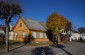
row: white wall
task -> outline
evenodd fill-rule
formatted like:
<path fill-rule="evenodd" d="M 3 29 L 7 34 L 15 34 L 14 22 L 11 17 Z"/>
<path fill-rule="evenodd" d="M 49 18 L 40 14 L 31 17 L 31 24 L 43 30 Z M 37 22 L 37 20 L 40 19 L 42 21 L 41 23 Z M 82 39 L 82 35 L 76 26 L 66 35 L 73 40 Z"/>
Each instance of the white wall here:
<path fill-rule="evenodd" d="M 70 41 L 75 40 L 79 40 L 80 38 L 80 34 L 78 33 L 72 33 L 72 36 L 70 37 Z"/>
<path fill-rule="evenodd" d="M 13 40 L 13 31 L 12 31 L 10 32 L 9 33 L 9 40 Z"/>
<path fill-rule="evenodd" d="M 80 35 L 82 39 L 85 39 L 85 34 L 82 34 Z"/>

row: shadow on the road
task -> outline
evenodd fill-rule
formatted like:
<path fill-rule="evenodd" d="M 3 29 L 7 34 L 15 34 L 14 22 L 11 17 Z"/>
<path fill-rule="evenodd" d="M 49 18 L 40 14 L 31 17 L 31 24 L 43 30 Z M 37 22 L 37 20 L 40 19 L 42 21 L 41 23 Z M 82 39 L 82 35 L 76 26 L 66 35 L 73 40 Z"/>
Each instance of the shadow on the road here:
<path fill-rule="evenodd" d="M 67 48 L 63 45 L 59 44 L 55 45 L 50 45 L 53 47 L 58 48 L 62 50 L 69 55 L 73 55 L 72 54 L 64 49 L 65 48 Z"/>
<path fill-rule="evenodd" d="M 81 41 L 81 43 L 85 43 L 85 39 L 84 41 Z"/>
<path fill-rule="evenodd" d="M 12 49 L 9 49 L 9 52 L 15 50 L 24 46 L 26 45 L 24 44 L 22 45 Z"/>
<path fill-rule="evenodd" d="M 32 55 L 53 55 L 52 49 L 50 47 L 46 46 L 44 47 L 37 47 L 32 51 Z"/>

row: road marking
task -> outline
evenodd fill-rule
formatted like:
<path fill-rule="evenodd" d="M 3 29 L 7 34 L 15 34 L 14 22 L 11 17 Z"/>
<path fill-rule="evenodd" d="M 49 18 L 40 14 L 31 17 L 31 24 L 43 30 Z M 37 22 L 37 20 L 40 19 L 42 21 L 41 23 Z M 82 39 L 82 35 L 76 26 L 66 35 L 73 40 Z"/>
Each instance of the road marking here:
<path fill-rule="evenodd" d="M 60 55 L 66 52 L 62 52 L 56 55 Z"/>

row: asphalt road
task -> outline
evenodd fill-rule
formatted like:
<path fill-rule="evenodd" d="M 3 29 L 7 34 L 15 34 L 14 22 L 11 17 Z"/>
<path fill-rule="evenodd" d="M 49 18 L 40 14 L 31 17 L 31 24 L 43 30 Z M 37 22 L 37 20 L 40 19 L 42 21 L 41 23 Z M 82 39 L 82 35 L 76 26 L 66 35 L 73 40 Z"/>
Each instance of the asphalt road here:
<path fill-rule="evenodd" d="M 53 52 L 57 54 L 53 54 L 56 55 L 85 55 L 85 43 L 78 42 L 74 42 L 72 43 L 63 45 L 63 46 L 62 48 L 62 44 L 60 48 L 57 48 L 61 50 L 57 51 L 55 50 L 58 50 L 53 47 L 51 48 L 55 51 Z M 57 52 L 58 52 L 59 53 L 57 53 Z"/>
<path fill-rule="evenodd" d="M 51 46 L 43 46 L 31 47 L 32 46 L 28 47 L 30 46 L 24 46 L 15 50 L 11 51 L 12 52 L 0 54 L 1 55 L 85 55 L 85 43 L 77 42 L 73 42 L 71 43 L 70 43 L 62 45 L 58 45 L 58 47 L 53 45 Z"/>

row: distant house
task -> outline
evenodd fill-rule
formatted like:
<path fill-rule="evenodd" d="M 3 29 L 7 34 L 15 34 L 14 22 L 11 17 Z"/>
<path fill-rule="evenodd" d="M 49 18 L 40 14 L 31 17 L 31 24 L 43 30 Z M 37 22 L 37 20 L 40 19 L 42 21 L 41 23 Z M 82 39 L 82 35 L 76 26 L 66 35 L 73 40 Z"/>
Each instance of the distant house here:
<path fill-rule="evenodd" d="M 22 17 L 20 17 L 14 27 L 13 30 L 14 35 L 13 36 L 13 40 L 17 41 L 21 41 L 28 40 L 28 42 L 45 42 L 49 41 L 46 34 L 46 27 L 44 23 L 41 23 L 30 19 L 26 19 Z"/>
<path fill-rule="evenodd" d="M 77 32 L 72 32 L 72 34 L 70 38 L 70 41 L 75 40 L 80 40 L 80 34 Z"/>
<path fill-rule="evenodd" d="M 5 36 L 5 33 L 3 29 L 4 26 L 0 24 L 0 37 L 3 36 Z"/>
<path fill-rule="evenodd" d="M 5 34 L 4 30 L 0 30 L 0 36 L 6 35 Z"/>
<path fill-rule="evenodd" d="M 3 41 L 5 37 L 5 32 L 2 30 L 0 30 L 0 41 Z"/>
<path fill-rule="evenodd" d="M 70 37 L 71 37 L 71 32 L 73 31 L 67 31 L 66 33 L 65 29 L 61 29 L 60 32 L 61 30 L 61 36 L 60 34 L 61 38 L 61 41 L 64 42 L 68 42 Z"/>
<path fill-rule="evenodd" d="M 82 33 L 81 35 L 80 33 L 80 37 L 84 40 L 85 40 L 85 33 Z"/>

